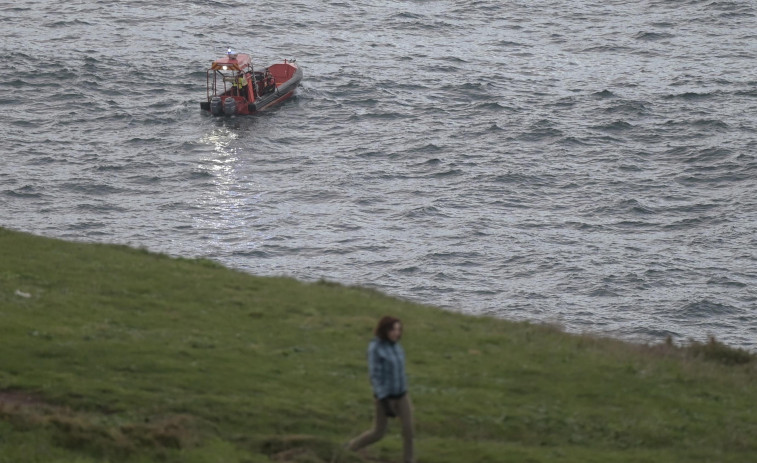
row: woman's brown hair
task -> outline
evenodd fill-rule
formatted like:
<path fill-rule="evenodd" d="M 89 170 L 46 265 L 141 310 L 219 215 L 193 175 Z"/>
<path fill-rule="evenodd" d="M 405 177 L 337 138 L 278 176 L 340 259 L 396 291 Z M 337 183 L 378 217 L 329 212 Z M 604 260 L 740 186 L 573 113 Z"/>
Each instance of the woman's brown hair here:
<path fill-rule="evenodd" d="M 390 316 L 383 316 L 379 321 L 374 331 L 374 335 L 381 339 L 385 341 L 389 341 L 388 335 L 391 330 L 396 323 L 401 323 L 400 319 Z"/>

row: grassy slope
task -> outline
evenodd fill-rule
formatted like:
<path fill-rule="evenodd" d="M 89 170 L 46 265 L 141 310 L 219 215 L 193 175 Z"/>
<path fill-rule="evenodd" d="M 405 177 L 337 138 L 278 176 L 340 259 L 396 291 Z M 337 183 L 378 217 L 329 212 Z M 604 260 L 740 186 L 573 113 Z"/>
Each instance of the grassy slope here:
<path fill-rule="evenodd" d="M 362 454 L 340 454 L 338 445 L 371 425 L 371 397 L 363 354 L 376 318 L 386 313 L 398 315 L 406 324 L 405 346 L 416 414 L 419 462 L 573 462 L 744 462 L 757 455 L 756 366 L 752 358 L 716 345 L 700 347 L 700 352 L 747 363 L 729 366 L 671 346 L 645 347 L 567 334 L 548 328 L 487 318 L 465 316 L 391 298 L 373 291 L 330 284 L 306 284 L 286 278 L 258 278 L 202 260 L 175 259 L 125 247 L 70 243 L 0 229 L 0 462 L 93 462 L 97 461 L 260 462 L 275 458 L 288 461 L 388 461 L 400 455 L 397 423 L 388 437 Z"/>

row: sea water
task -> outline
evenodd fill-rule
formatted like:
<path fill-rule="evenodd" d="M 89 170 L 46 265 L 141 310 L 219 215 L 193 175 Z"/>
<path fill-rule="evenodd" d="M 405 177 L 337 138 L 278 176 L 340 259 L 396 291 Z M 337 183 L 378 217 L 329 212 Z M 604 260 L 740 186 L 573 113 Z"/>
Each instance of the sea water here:
<path fill-rule="evenodd" d="M 390 294 L 467 313 L 560 324 L 570 331 L 600 333 L 643 342 L 716 338 L 738 347 L 757 349 L 757 76 L 757 7 L 754 1 L 366 1 L 302 1 L 288 2 L 124 0 L 120 2 L 31 0 L 0 3 L 0 153 L 0 226 L 71 240 L 128 244 L 174 255 L 205 257 L 258 275 L 287 275 L 310 281 L 322 279 L 377 288 Z M 258 67 L 294 57 L 305 73 L 297 97 L 261 116 L 217 120 L 202 114 L 198 103 L 206 98 L 206 67 L 229 47 L 251 54 Z"/>

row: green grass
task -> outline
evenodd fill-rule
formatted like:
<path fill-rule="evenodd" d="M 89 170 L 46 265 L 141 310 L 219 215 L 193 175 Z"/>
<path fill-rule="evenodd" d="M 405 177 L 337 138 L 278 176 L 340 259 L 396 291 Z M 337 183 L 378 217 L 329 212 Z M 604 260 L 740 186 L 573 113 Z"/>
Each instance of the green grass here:
<path fill-rule="evenodd" d="M 683 348 L 667 344 L 643 346 L 587 336 L 569 335 L 551 327 L 461 315 L 385 296 L 375 291 L 324 282 L 308 284 L 285 278 L 262 278 L 235 271 L 206 260 L 177 259 L 120 246 L 69 243 L 0 229 L 0 462 L 269 462 L 396 462 L 401 452 L 398 423 L 384 440 L 360 454 L 339 451 L 342 443 L 370 426 L 372 407 L 364 353 L 374 324 L 381 315 L 392 314 L 403 319 L 412 399 L 415 404 L 419 463 L 503 462 L 745 462 L 757 455 L 757 362 L 752 354 L 714 342 Z"/>

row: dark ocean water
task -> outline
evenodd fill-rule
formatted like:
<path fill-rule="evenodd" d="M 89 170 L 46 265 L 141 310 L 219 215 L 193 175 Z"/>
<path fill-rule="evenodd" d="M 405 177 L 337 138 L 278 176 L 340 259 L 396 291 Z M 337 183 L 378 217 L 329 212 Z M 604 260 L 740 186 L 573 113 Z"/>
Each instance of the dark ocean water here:
<path fill-rule="evenodd" d="M 29 0 L 25 2 L 0 2 L 0 147 L 0 226 L 66 239 L 129 244 L 175 255 L 207 257 L 256 274 L 330 280 L 373 287 L 401 297 L 471 313 L 562 324 L 567 330 L 603 333 L 637 341 L 704 339 L 710 334 L 734 346 L 757 350 L 757 5 L 754 1 L 421 1 L 349 2 L 310 0 L 291 2 Z M 220 120 L 201 115 L 198 103 L 205 96 L 205 67 L 228 47 L 250 52 L 258 66 L 296 57 L 305 74 L 297 98 L 262 116 Z"/>

